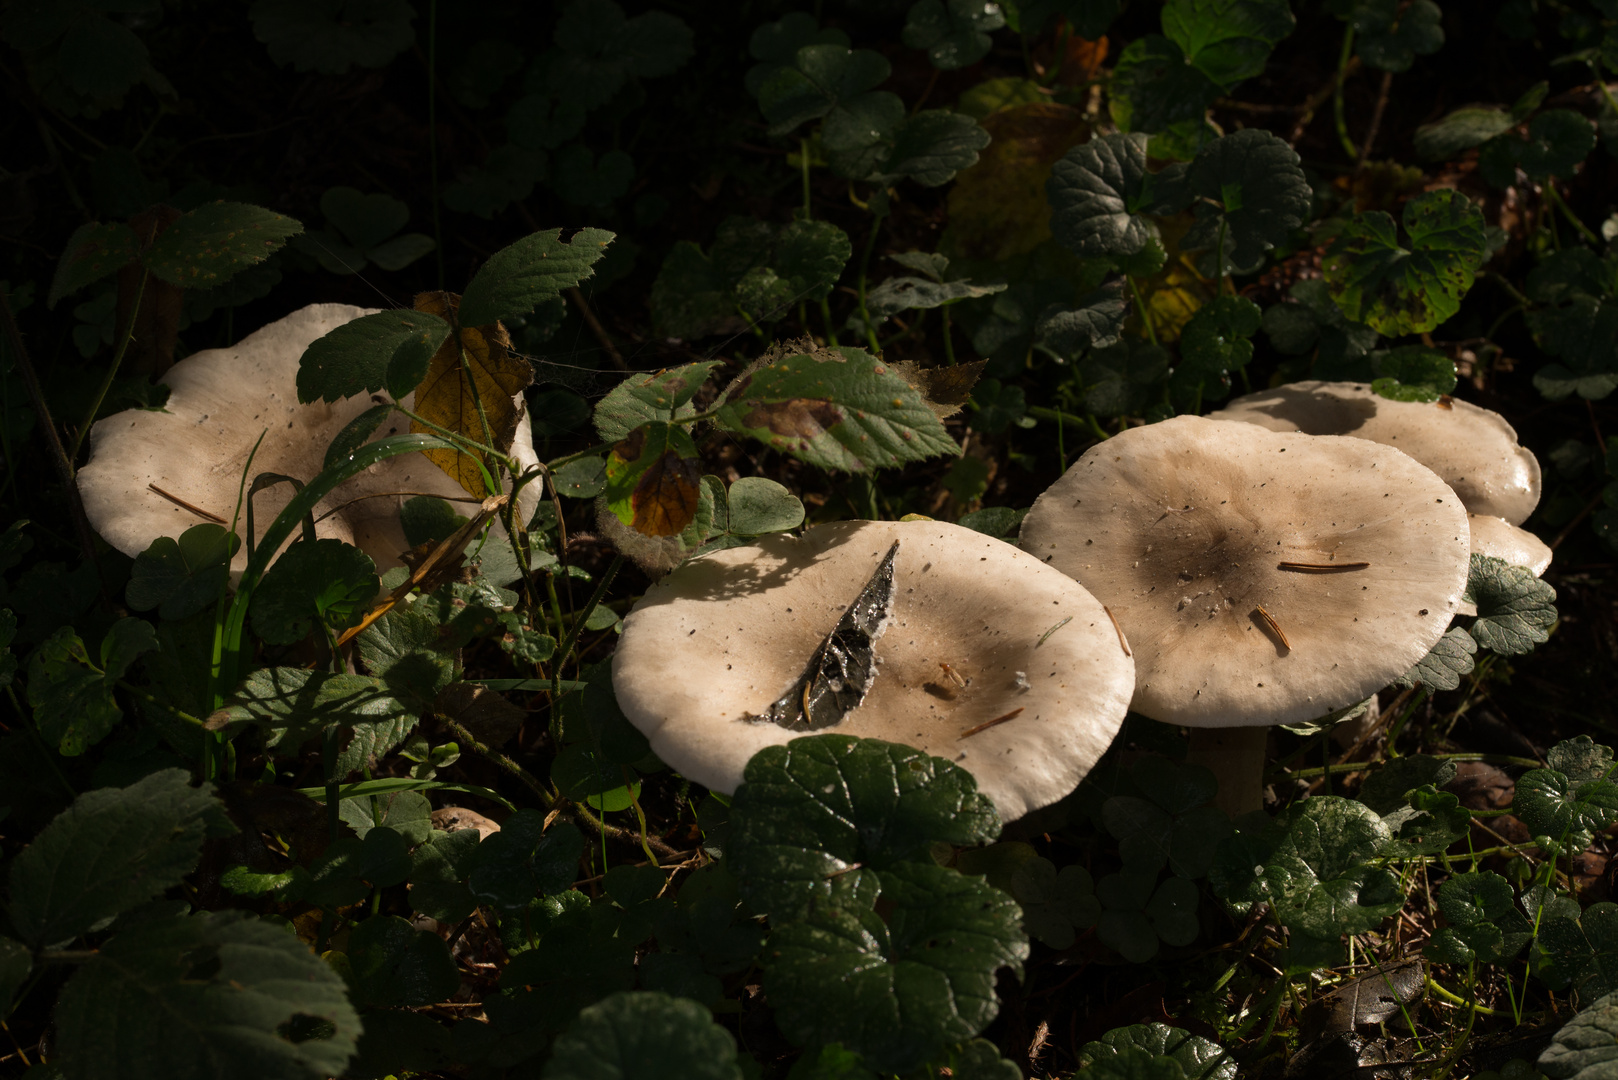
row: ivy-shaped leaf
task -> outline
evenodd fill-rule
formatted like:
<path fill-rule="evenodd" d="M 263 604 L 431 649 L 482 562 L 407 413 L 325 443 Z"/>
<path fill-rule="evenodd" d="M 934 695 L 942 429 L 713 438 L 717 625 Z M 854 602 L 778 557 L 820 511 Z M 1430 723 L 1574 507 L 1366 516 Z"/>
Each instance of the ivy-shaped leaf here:
<path fill-rule="evenodd" d="M 1423 659 L 1396 681 L 1397 685 L 1406 686 L 1423 685 L 1432 690 L 1454 690 L 1460 685 L 1461 677 L 1473 671 L 1477 642 L 1465 629 L 1457 627 L 1447 631 Z"/>
<path fill-rule="evenodd" d="M 1089 1070 L 1132 1051 L 1147 1055 L 1151 1059 L 1168 1058 L 1178 1065 L 1185 1080 L 1237 1080 L 1237 1062 L 1231 1054 L 1214 1042 L 1181 1029 L 1158 1023 L 1133 1025 L 1110 1030 L 1097 1041 L 1087 1043 L 1079 1050 L 1081 1070 Z"/>
<path fill-rule="evenodd" d="M 1612 748 L 1594 743 L 1589 735 L 1582 735 L 1559 742 L 1546 753 L 1547 766 L 1564 774 L 1573 782 L 1606 778 L 1612 771 L 1614 755 Z"/>
<path fill-rule="evenodd" d="M 1141 135 L 1115 134 L 1098 137 L 1071 149 L 1054 165 L 1046 190 L 1052 210 L 1051 229 L 1058 243 L 1080 257 L 1127 256 L 1140 252 L 1154 238 L 1155 228 L 1145 215 L 1171 213 L 1184 197 L 1165 175 L 1146 172 L 1146 138 Z"/>
<path fill-rule="evenodd" d="M 1406 204 L 1402 217 L 1410 248 L 1401 248 L 1393 218 L 1379 211 L 1356 215 L 1329 248 L 1322 268 L 1333 298 L 1348 319 L 1363 322 L 1381 333 L 1392 335 L 1430 331 L 1455 313 L 1487 251 L 1482 214 L 1466 197 L 1454 191 L 1442 190 L 1421 194 Z"/>
<path fill-rule="evenodd" d="M 1197 221 L 1180 245 L 1187 250 L 1217 247 L 1222 236 L 1226 246 L 1218 269 L 1222 275 L 1236 267 L 1248 268 L 1258 264 L 1267 250 L 1285 244 L 1293 231 L 1309 216 L 1313 192 L 1298 163 L 1300 159 L 1285 141 L 1261 129 L 1248 129 L 1214 140 L 1199 151 L 1186 172 L 1186 185 L 1196 201 Z"/>
<path fill-rule="evenodd" d="M 1261 73 L 1275 45 L 1292 32 L 1296 24 L 1287 0 L 1167 0 L 1162 13 L 1162 32 L 1183 51 L 1187 63 L 1201 71 L 1226 94 L 1238 84 Z"/>
<path fill-rule="evenodd" d="M 1436 933 L 1426 950 L 1427 955 L 1446 963 L 1465 964 L 1475 962 L 1501 963 L 1513 959 L 1531 939 L 1533 926 L 1515 905 L 1511 885 L 1498 874 L 1485 871 L 1453 875 L 1441 886 L 1438 894 L 1439 908 L 1449 925 Z"/>
<path fill-rule="evenodd" d="M 1557 620 L 1555 589 L 1534 575 L 1528 568 L 1511 564 L 1502 559 L 1473 553 L 1464 599 L 1477 605 L 1478 617 L 1469 630 L 1480 646 L 1505 655 L 1518 655 L 1530 652 L 1538 645 L 1548 640 L 1549 630 Z"/>

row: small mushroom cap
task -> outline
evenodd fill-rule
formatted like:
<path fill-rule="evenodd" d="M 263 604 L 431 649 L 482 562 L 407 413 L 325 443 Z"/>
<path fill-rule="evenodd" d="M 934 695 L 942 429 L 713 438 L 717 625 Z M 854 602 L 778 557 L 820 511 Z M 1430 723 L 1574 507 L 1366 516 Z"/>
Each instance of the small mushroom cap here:
<path fill-rule="evenodd" d="M 1400 451 L 1361 439 L 1268 432 L 1248 424 L 1185 416 L 1128 430 L 1091 448 L 1036 502 L 1021 527 L 1021 546 L 1084 584 L 1118 618 L 1134 651 L 1138 679 L 1132 709 L 1164 722 L 1211 728 L 1301 722 L 1359 702 L 1413 666 L 1443 634 L 1460 602 L 1469 567 L 1467 517 L 1456 496 L 1435 474 Z"/>
<path fill-rule="evenodd" d="M 265 433 L 251 466 L 253 475 L 279 473 L 307 482 L 322 470 L 327 447 L 343 427 L 367 409 L 390 400 L 386 395 L 359 395 L 331 403 L 299 403 L 295 387 L 299 361 L 309 343 L 369 310 L 343 304 L 314 304 L 267 325 L 229 348 L 200 351 L 173 366 L 162 379 L 172 391 L 163 411 L 129 410 L 101 420 L 91 430 L 92 459 L 78 474 L 78 483 L 90 523 L 107 542 L 130 556 L 140 555 L 158 536 L 175 536 L 206 520 L 153 491 L 151 485 L 229 522 L 235 509 L 241 477 L 261 432 Z M 315 508 L 317 536 L 342 540 L 365 549 L 382 572 L 400 564 L 397 555 L 409 547 L 399 520 L 399 506 L 412 495 L 423 494 L 453 500 L 462 513 L 475 512 L 476 504 L 458 484 L 420 454 L 391 457 L 339 486 Z M 284 482 L 259 492 L 253 500 L 255 534 L 260 537 L 296 492 Z M 513 453 L 527 465 L 536 461 L 526 413 L 520 423 Z M 371 439 L 408 431 L 407 422 L 395 414 Z M 244 544 L 231 564 L 233 572 L 244 570 L 248 556 Z M 538 496 L 533 484 L 528 486 L 530 505 Z M 237 529 L 245 532 L 245 513 Z"/>
<path fill-rule="evenodd" d="M 1396 447 L 1438 474 L 1455 492 L 1470 512 L 1500 517 L 1513 524 L 1522 524 L 1538 503 L 1541 491 L 1541 470 L 1533 453 L 1518 444 L 1516 431 L 1497 413 L 1454 398 L 1435 403 L 1398 402 L 1379 396 L 1365 383 L 1302 381 L 1232 399 L 1225 409 L 1210 414 L 1210 419 L 1251 422 L 1275 431 L 1299 431 L 1315 435 L 1347 435 Z"/>
<path fill-rule="evenodd" d="M 897 540 L 892 615 L 874 647 L 878 671 L 864 701 L 824 731 L 899 742 L 954 761 L 970 771 L 1007 821 L 1070 793 L 1108 746 L 1121 725 L 1134 684 L 1133 665 L 1102 606 L 1073 580 L 1001 541 L 959 526 L 931 521 L 843 522 L 813 527 L 802 538 L 780 535 L 690 560 L 651 588 L 627 619 L 613 663 L 613 685 L 624 714 L 647 736 L 659 757 L 685 776 L 722 793 L 734 791 L 752 754 L 804 734 L 753 718 L 797 684 L 817 650 Z M 944 663 L 968 683 L 962 688 L 945 672 Z M 1011 719 L 963 734 L 1015 712 Z"/>
<path fill-rule="evenodd" d="M 1535 576 L 1541 576 L 1551 563 L 1554 551 L 1537 536 L 1500 518 L 1488 515 L 1469 514 L 1470 549 L 1473 553 L 1501 558 L 1509 563 L 1529 568 Z"/>

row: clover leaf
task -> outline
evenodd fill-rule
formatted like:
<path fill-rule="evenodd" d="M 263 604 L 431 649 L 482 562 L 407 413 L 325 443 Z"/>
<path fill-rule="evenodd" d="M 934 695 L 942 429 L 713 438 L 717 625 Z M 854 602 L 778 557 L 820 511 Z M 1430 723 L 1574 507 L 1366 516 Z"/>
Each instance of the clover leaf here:
<path fill-rule="evenodd" d="M 1215 775 L 1204 766 L 1170 761 L 1154 756 L 1143 758 L 1132 767 L 1133 778 L 1145 797 L 1114 795 L 1102 804 L 1102 819 L 1108 831 L 1118 840 L 1125 867 L 1132 873 L 1154 877 L 1165 865 L 1182 878 L 1196 878 L 1206 875 L 1218 844 L 1231 830 L 1224 813 L 1208 805 L 1218 789 Z"/>
<path fill-rule="evenodd" d="M 172 621 L 185 618 L 216 602 L 228 582 L 230 561 L 240 546 L 240 538 L 219 525 L 204 522 L 188 529 L 176 540 L 161 536 L 135 559 L 124 597 L 132 610 L 142 611 L 156 608 L 161 619 Z"/>
<path fill-rule="evenodd" d="M 1237 84 L 1261 73 L 1275 44 L 1290 34 L 1297 23 L 1286 0 L 1168 0 L 1161 13 L 1163 33 L 1183 51 L 1187 63 L 1204 73 L 1223 93 L 1229 93 Z"/>
<path fill-rule="evenodd" d="M 1051 230 L 1059 244 L 1080 257 L 1136 255 L 1154 238 L 1155 229 L 1145 215 L 1171 212 L 1183 196 L 1173 181 L 1180 173 L 1152 174 L 1146 171 L 1146 138 L 1139 134 L 1115 134 L 1098 137 L 1071 149 L 1053 167 L 1046 191 L 1052 209 Z"/>
<path fill-rule="evenodd" d="M 1190 945 L 1199 931 L 1197 912 L 1199 894 L 1196 886 L 1186 878 L 1172 877 L 1157 885 L 1155 873 L 1142 873 L 1127 866 L 1123 872 L 1107 875 L 1096 884 L 1096 894 L 1102 909 L 1096 928 L 1098 938 L 1132 963 L 1142 963 L 1157 954 L 1160 942 L 1178 946 Z"/>
<path fill-rule="evenodd" d="M 660 77 L 675 72 L 694 55 L 692 30 L 681 18 L 653 10 L 629 18 L 613 0 L 571 0 L 563 10 L 552 37 L 556 47 L 546 58 L 548 87 L 563 101 L 593 110 L 608 103 L 631 79 Z"/>
<path fill-rule="evenodd" d="M 1477 605 L 1478 617 L 1470 628 L 1470 633 L 1480 646 L 1505 655 L 1518 655 L 1530 652 L 1538 645 L 1548 640 L 1549 630 L 1557 621 L 1555 589 L 1537 577 L 1526 567 L 1513 565 L 1500 558 L 1473 553 L 1464 599 Z"/>
<path fill-rule="evenodd" d="M 1356 215 L 1329 248 L 1322 269 L 1332 297 L 1348 320 L 1362 321 L 1379 332 L 1391 335 L 1429 331 L 1455 313 L 1487 251 L 1482 214 L 1466 197 L 1454 191 L 1442 190 L 1421 194 L 1406 204 L 1402 217 L 1410 248 L 1401 247 L 1393 218 L 1379 211 Z"/>
<path fill-rule="evenodd" d="M 989 32 L 1004 27 L 1006 19 L 997 5 L 984 3 L 980 0 L 917 0 L 910 8 L 902 35 L 905 44 L 913 48 L 926 50 L 933 66 L 941 70 L 953 70 L 974 64 L 988 54 L 992 44 Z"/>
<path fill-rule="evenodd" d="M 1253 903 L 1269 902 L 1279 923 L 1315 938 L 1327 939 L 1371 929 L 1404 904 L 1398 878 L 1385 869 L 1369 865 L 1393 840 L 1389 826 L 1365 805 L 1339 797 L 1321 796 L 1291 805 L 1276 818 L 1262 823 L 1248 823 L 1220 845 L 1209 875 L 1210 885 L 1234 913 L 1245 913 Z"/>
<path fill-rule="evenodd" d="M 965 846 L 989 842 L 1000 832 L 998 816 L 969 773 L 954 764 L 907 747 L 837 735 L 803 737 L 760 751 L 750 760 L 731 805 L 731 837 L 727 856 L 745 899 L 755 908 L 782 919 L 810 905 L 817 898 L 829 898 L 840 881 L 856 887 L 865 873 L 924 857 L 930 844 L 941 841 Z"/>
<path fill-rule="evenodd" d="M 831 170 L 846 178 L 886 184 L 907 177 L 925 186 L 940 186 L 977 162 L 978 152 L 990 143 L 990 135 L 973 117 L 945 110 L 926 110 L 908 116 L 901 99 L 889 92 L 874 92 L 857 98 L 832 110 L 822 128 L 822 147 Z"/>
<path fill-rule="evenodd" d="M 758 98 L 763 83 L 784 67 L 792 65 L 800 48 L 810 45 L 830 44 L 847 48 L 850 43 L 847 33 L 833 28 L 820 29 L 813 16 L 803 12 L 791 12 L 776 21 L 763 24 L 754 30 L 749 41 L 749 53 L 758 62 L 746 72 L 745 85 L 749 93 Z"/>
<path fill-rule="evenodd" d="M 1476 961 L 1495 963 L 1508 961 L 1517 955 L 1532 937 L 1533 926 L 1515 905 L 1511 886 L 1502 876 L 1484 871 L 1453 875 L 1441 887 L 1438 894 L 1439 908 L 1449 925 L 1436 933 L 1426 951 L 1429 956 L 1446 963 L 1464 964 Z"/>
<path fill-rule="evenodd" d="M 764 988 L 782 1032 L 799 1044 L 839 1042 L 861 1054 L 870 1066 L 884 1072 L 905 1072 L 938 1055 L 946 1045 L 971 1038 L 985 1028 L 996 1015 L 995 974 L 1006 966 L 1019 973 L 1028 951 L 1014 900 L 985 882 L 930 863 L 911 862 L 875 872 L 884 915 L 876 916 L 877 889 L 837 902 L 815 906 L 796 919 L 779 924 L 768 941 Z"/>
<path fill-rule="evenodd" d="M 1037 857 L 1019 864 L 1012 877 L 1010 890 L 1023 909 L 1023 923 L 1029 934 L 1055 949 L 1066 949 L 1076 941 L 1076 930 L 1093 926 L 1101 914 L 1101 905 L 1095 895 L 1093 878 L 1086 869 L 1077 865 L 1064 866 L 1060 871 L 1048 860 Z"/>
<path fill-rule="evenodd" d="M 1237 1080 L 1237 1063 L 1230 1053 L 1212 1041 L 1184 1030 L 1159 1023 L 1133 1025 L 1109 1030 L 1099 1040 L 1086 1043 L 1079 1050 L 1081 1070 L 1091 1070 L 1132 1051 L 1149 1056 L 1153 1060 L 1166 1058 L 1177 1064 L 1185 1080 Z M 1160 1075 L 1155 1072 L 1144 1075 Z"/>

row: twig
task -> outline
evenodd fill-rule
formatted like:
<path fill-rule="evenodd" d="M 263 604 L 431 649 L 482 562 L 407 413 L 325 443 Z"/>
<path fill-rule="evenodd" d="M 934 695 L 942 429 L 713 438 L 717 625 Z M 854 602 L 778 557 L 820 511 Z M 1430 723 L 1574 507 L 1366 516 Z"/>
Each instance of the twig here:
<path fill-rule="evenodd" d="M 568 290 L 568 295 L 592 332 L 607 354 L 609 359 L 615 368 L 621 371 L 629 370 L 623 357 L 579 289 L 574 287 Z"/>
<path fill-rule="evenodd" d="M 1353 174 L 1358 177 L 1368 162 L 1372 147 L 1377 136 L 1390 93 L 1393 72 L 1385 70 L 1366 136 L 1358 155 Z"/>
<path fill-rule="evenodd" d="M 221 525 L 229 525 L 225 519 L 206 510 L 200 508 L 160 488 L 154 483 L 149 483 L 148 488 L 161 497 L 202 518 L 207 521 Z"/>
<path fill-rule="evenodd" d="M 1005 714 L 967 729 L 957 736 L 958 740 L 963 740 L 996 726 L 1014 719 L 1025 711 L 1024 707 L 1019 707 Z"/>

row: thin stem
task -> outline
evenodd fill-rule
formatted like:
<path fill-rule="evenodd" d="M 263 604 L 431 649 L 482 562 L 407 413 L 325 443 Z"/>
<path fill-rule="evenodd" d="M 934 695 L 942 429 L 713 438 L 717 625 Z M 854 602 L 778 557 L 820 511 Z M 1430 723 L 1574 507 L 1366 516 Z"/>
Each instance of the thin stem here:
<path fill-rule="evenodd" d="M 440 291 L 445 288 L 446 274 L 444 248 L 441 223 L 438 148 L 436 121 L 436 20 L 437 0 L 428 0 L 428 101 L 430 176 L 432 211 L 437 269 L 437 286 Z"/>
<path fill-rule="evenodd" d="M 880 346 L 867 308 L 867 284 L 869 263 L 871 259 L 884 215 L 876 213 L 869 233 L 861 261 L 857 285 L 857 291 L 860 315 L 872 353 L 880 353 Z"/>
<path fill-rule="evenodd" d="M 625 557 L 619 552 L 601 575 L 592 594 L 581 611 L 575 613 L 574 621 L 558 649 L 553 667 L 553 694 L 560 694 L 560 686 L 562 667 L 571 653 L 590 615 L 600 603 L 616 575 L 624 563 Z"/>
<path fill-rule="evenodd" d="M 1155 346 L 1158 342 L 1150 315 L 1138 286 L 1137 280 L 1132 276 L 1128 276 L 1129 285 L 1144 329 L 1151 344 Z"/>
<path fill-rule="evenodd" d="M 110 365 L 76 433 L 69 453 L 70 459 L 76 461 L 84 440 L 92 426 L 106 396 L 113 384 L 134 336 L 134 329 L 138 318 L 146 284 L 151 274 L 143 268 L 128 323 L 124 328 Z"/>
<path fill-rule="evenodd" d="M 802 220 L 807 221 L 812 221 L 811 192 L 809 154 L 809 141 L 807 137 L 800 137 L 800 159 L 803 201 Z"/>
<path fill-rule="evenodd" d="M 1346 24 L 1340 53 L 1333 107 L 1336 130 L 1341 144 L 1352 161 L 1357 158 L 1357 148 L 1347 130 L 1343 89 L 1346 78 L 1348 65 L 1353 52 L 1354 30 L 1352 23 Z"/>
<path fill-rule="evenodd" d="M 1378 95 L 1365 139 L 1358 156 L 1354 170 L 1356 175 L 1363 170 L 1370 159 L 1370 153 L 1380 127 L 1390 93 L 1393 72 L 1385 70 L 1380 86 Z"/>
<path fill-rule="evenodd" d="M 434 714 L 441 725 L 453 734 L 462 745 L 492 762 L 514 776 L 533 792 L 547 810 L 553 808 L 556 799 L 534 775 L 504 753 L 481 742 L 466 728 L 454 719 L 442 714 Z"/>
<path fill-rule="evenodd" d="M 943 326 L 943 333 L 944 349 L 947 361 L 950 366 L 955 366 L 957 362 L 953 346 L 951 318 L 949 312 L 949 307 L 947 304 L 940 307 Z"/>
<path fill-rule="evenodd" d="M 1604 245 L 1604 241 L 1584 224 L 1571 210 L 1561 196 L 1553 180 L 1545 182 L 1544 191 L 1548 201 L 1560 211 L 1567 220 L 1585 240 L 1599 248 Z"/>

